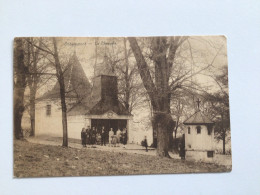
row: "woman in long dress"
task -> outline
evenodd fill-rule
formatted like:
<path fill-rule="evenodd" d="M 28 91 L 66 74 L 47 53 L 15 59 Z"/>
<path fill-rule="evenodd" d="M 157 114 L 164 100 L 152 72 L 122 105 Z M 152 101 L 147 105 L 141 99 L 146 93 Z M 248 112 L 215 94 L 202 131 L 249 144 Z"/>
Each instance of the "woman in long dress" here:
<path fill-rule="evenodd" d="M 86 130 L 86 144 L 89 145 L 90 145 L 90 127 L 88 126 Z"/>
<path fill-rule="evenodd" d="M 121 130 L 119 128 L 116 133 L 117 139 L 117 146 L 119 147 L 121 136 Z"/>
<path fill-rule="evenodd" d="M 111 146 L 113 137 L 114 135 L 113 129 L 111 128 L 110 127 L 109 136 L 109 146 Z"/>

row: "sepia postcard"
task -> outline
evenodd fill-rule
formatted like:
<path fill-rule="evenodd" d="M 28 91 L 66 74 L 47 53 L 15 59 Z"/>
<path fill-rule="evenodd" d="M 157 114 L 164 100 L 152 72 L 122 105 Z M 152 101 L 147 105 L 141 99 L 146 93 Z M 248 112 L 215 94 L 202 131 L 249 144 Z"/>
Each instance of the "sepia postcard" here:
<path fill-rule="evenodd" d="M 36 177 L 132 175 L 157 174 L 231 172 L 232 163 L 228 76 L 227 41 L 225 36 L 159 36 L 157 37 L 18 37 L 14 39 L 13 76 L 14 88 L 13 92 L 14 148 L 13 153 L 14 157 L 13 168 L 15 178 Z"/>

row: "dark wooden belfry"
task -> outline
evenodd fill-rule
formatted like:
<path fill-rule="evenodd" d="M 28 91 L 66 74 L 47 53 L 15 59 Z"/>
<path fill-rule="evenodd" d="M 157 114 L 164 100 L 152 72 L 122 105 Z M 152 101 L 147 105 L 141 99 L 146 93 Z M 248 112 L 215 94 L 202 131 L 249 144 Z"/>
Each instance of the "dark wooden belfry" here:
<path fill-rule="evenodd" d="M 127 127 L 127 120 L 130 116 L 130 114 L 126 108 L 119 102 L 118 97 L 118 90 L 117 77 L 109 75 L 98 75 L 94 80 L 94 84 L 91 97 L 92 100 L 91 105 L 94 105 L 87 114 L 91 119 L 91 127 L 95 127 L 99 131 L 103 126 L 107 132 L 111 127 L 115 133 L 117 129 L 122 130 Z"/>
<path fill-rule="evenodd" d="M 117 79 L 115 76 L 103 75 L 98 75 L 94 80 L 94 84 L 92 92 L 92 97 L 93 103 L 98 100 L 98 104 L 90 110 L 90 114 L 102 114 L 110 110 L 118 114 L 121 114 L 122 110 L 119 109 L 119 105 L 120 103 L 118 100 L 118 92 Z M 127 114 L 129 113 L 124 113 Z"/>

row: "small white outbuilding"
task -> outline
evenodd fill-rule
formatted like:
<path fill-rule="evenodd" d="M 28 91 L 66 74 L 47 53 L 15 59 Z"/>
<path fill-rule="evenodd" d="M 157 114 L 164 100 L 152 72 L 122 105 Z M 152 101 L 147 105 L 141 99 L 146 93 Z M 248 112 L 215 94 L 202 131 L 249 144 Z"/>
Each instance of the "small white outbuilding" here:
<path fill-rule="evenodd" d="M 201 161 L 206 162 L 210 162 L 214 161 L 215 156 L 214 135 L 214 128 L 213 130 L 214 123 L 207 116 L 202 113 L 198 107 L 198 110 L 184 122 L 185 128 L 185 159 L 190 160 Z"/>

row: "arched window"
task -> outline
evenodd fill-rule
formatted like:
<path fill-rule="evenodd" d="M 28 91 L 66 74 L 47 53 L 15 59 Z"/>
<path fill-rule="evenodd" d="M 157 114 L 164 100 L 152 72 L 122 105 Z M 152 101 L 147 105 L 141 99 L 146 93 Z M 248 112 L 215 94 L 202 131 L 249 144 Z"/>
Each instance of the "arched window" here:
<path fill-rule="evenodd" d="M 188 128 L 188 134 L 190 134 L 190 132 L 191 128 L 189 126 Z"/>
<path fill-rule="evenodd" d="M 196 128 L 197 130 L 197 134 L 201 134 L 201 126 L 197 126 Z"/>

